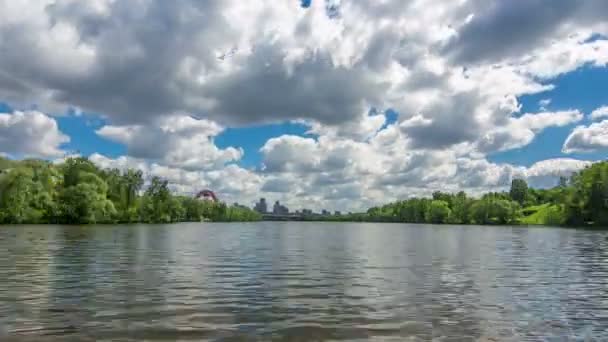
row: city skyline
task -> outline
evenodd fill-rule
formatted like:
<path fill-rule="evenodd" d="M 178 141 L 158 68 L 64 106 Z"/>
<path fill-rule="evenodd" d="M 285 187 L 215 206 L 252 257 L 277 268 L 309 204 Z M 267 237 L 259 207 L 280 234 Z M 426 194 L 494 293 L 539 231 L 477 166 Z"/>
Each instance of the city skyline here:
<path fill-rule="evenodd" d="M 340 211 L 334 211 L 333 213 L 325 209 L 321 209 L 320 212 L 316 213 L 313 210 L 305 208 L 296 209 L 295 211 L 290 211 L 288 207 L 280 204 L 280 201 L 276 200 L 271 211 L 269 210 L 266 198 L 260 198 L 252 207 L 253 210 L 261 214 L 287 215 L 290 214 L 295 215 L 310 216 L 314 215 L 329 216 L 331 215 L 338 216 L 342 215 Z M 239 205 L 236 202 L 235 205 Z"/>

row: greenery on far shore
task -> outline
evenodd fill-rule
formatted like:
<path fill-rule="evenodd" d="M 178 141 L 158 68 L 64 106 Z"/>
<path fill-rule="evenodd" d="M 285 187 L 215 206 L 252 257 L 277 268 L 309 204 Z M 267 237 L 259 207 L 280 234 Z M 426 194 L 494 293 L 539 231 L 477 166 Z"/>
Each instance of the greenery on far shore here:
<path fill-rule="evenodd" d="M 528 224 L 533 225 L 555 225 L 608 227 L 608 162 L 599 162 L 589 166 L 569 178 L 561 177 L 558 186 L 551 189 L 531 189 L 523 179 L 514 179 L 509 192 L 493 192 L 485 194 L 479 198 L 473 198 L 462 192 L 455 194 L 439 192 L 433 193 L 432 198 L 413 198 L 370 209 L 365 213 L 347 215 L 330 218 L 336 221 L 360 221 L 453 224 L 508 225 Z"/>
<path fill-rule="evenodd" d="M 107 170 L 101 169 L 85 158 L 70 158 L 60 165 L 35 159 L 15 161 L 0 157 L 0 224 L 41 223 L 87 224 L 92 223 L 163 223 L 203 221 L 253 221 L 262 219 L 259 214 L 245 207 L 229 206 L 220 202 L 202 201 L 189 197 L 172 194 L 166 181 L 154 176 L 145 186 L 142 172 L 137 170 L 120 171 L 116 169 Z M 562 177 L 557 186 L 551 189 L 531 189 L 522 179 L 514 179 L 509 192 L 492 192 L 475 199 L 463 192 L 455 193 L 434 192 L 431 198 L 413 198 L 371 208 L 365 213 L 331 216 L 309 216 L 301 219 L 315 221 L 353 221 L 452 224 L 513 225 L 517 224 L 587 226 L 608 227 L 608 161 L 593 164 L 568 178 Z"/>
<path fill-rule="evenodd" d="M 217 221 L 245 221 L 260 220 L 260 215 L 249 209 L 238 206 L 228 206 L 224 203 L 198 200 L 192 197 L 178 196 L 171 193 L 167 181 L 154 177 L 144 189 L 144 180 L 142 172 L 137 170 L 129 170 L 122 172 L 116 169 L 107 170 L 101 169 L 85 158 L 71 158 L 60 164 L 54 164 L 47 161 L 30 159 L 30 160 L 15 161 L 0 157 L 0 224 L 45 223 L 78 224 L 109 223 L 157 223 L 190 222 L 206 220 Z"/>

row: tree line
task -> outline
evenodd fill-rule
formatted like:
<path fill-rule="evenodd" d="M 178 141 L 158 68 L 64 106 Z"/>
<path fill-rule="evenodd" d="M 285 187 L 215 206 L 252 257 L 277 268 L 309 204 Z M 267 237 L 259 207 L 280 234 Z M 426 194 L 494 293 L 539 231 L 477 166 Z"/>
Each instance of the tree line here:
<path fill-rule="evenodd" d="M 45 223 L 73 224 L 114 223 L 158 223 L 191 222 L 204 220 L 217 221 L 251 221 L 260 219 L 259 214 L 245 207 L 237 206 L 229 206 L 222 202 L 202 201 L 191 197 L 174 195 L 170 190 L 166 180 L 154 177 L 146 185 L 142 171 L 130 169 L 125 171 L 100 168 L 86 158 L 70 158 L 60 164 L 34 159 L 15 161 L 0 157 L 0 224 Z"/>
<path fill-rule="evenodd" d="M 175 195 L 171 192 L 166 180 L 154 177 L 145 185 L 142 171 L 130 169 L 124 171 L 100 168 L 86 158 L 70 158 L 60 164 L 34 159 L 15 161 L 0 157 L 0 224 L 41 223 L 81 224 L 100 223 L 165 223 L 208 220 L 213 221 L 252 221 L 261 219 L 260 214 L 243 206 L 229 206 L 222 202 L 201 201 L 191 197 Z M 608 227 L 608 161 L 593 164 L 567 178 L 561 177 L 557 185 L 550 189 L 532 189 L 521 179 L 513 179 L 510 191 L 485 193 L 480 197 L 472 197 L 461 191 L 457 193 L 434 192 L 431 198 L 412 198 L 371 208 L 367 212 L 318 218 L 318 220 L 393 222 L 445 224 L 478 224 L 503 225 L 530 224 Z"/>
<path fill-rule="evenodd" d="M 346 215 L 330 218 L 336 221 L 358 221 L 453 224 L 510 225 L 526 224 L 537 225 L 555 225 L 608 227 L 608 161 L 593 164 L 567 178 L 562 176 L 557 185 L 550 189 L 530 189 L 524 179 L 514 179 L 509 191 L 487 193 L 477 198 L 472 197 L 461 191 L 457 193 L 434 192 L 431 198 L 412 198 L 387 204 L 382 206 L 370 208 L 367 212 Z"/>

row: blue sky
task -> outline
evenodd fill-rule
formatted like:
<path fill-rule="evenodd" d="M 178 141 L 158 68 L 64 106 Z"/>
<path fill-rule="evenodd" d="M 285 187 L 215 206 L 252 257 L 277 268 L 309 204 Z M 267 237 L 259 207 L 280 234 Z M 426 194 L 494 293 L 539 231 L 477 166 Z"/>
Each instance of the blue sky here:
<path fill-rule="evenodd" d="M 117 157 L 126 153 L 126 149 L 124 145 L 119 144 L 99 136 L 95 131 L 103 126 L 105 122 L 100 116 L 84 114 L 82 115 L 71 115 L 58 117 L 57 122 L 61 131 L 70 136 L 71 141 L 63 146 L 67 151 L 87 156 L 97 152 L 111 157 Z"/>
<path fill-rule="evenodd" d="M 545 107 L 550 111 L 574 109 L 578 109 L 587 116 L 594 110 L 608 104 L 608 69 L 588 66 L 545 82 L 556 86 L 553 90 L 537 94 L 523 96 L 519 98 L 522 108 L 521 113 L 534 113 L 541 110 L 539 102 L 545 99 L 550 99 L 551 103 Z M 590 120 L 586 117 L 582 122 L 562 127 L 550 127 L 537 135 L 532 143 L 524 147 L 490 155 L 489 159 L 496 162 L 504 162 L 528 166 L 540 160 L 567 156 L 561 150 L 564 142 L 574 127 L 581 124 L 588 124 Z M 582 153 L 568 154 L 569 157 L 594 160 L 603 159 L 608 156 L 608 151 L 598 151 L 594 153 Z"/>
<path fill-rule="evenodd" d="M 267 125 L 258 125 L 249 127 L 233 128 L 229 128 L 218 135 L 215 139 L 216 145 L 221 148 L 226 148 L 231 146 L 240 147 L 245 151 L 244 157 L 239 162 L 240 165 L 247 168 L 254 168 L 259 167 L 262 161 L 260 150 L 269 139 L 287 134 L 290 135 L 296 135 L 306 137 L 314 137 L 305 133 L 310 129 L 303 124 L 287 122 L 283 123 Z"/>

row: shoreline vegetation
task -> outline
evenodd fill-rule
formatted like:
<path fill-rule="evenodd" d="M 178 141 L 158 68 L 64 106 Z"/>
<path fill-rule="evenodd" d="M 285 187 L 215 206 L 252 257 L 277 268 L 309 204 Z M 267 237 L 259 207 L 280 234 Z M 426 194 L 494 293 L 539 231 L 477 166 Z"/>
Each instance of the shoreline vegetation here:
<path fill-rule="evenodd" d="M 87 158 L 69 158 L 61 164 L 54 164 L 47 161 L 32 159 L 17 161 L 0 158 L 0 224 L 73 224 L 138 223 L 166 223 L 212 221 L 260 221 L 260 215 L 252 210 L 241 206 L 229 206 L 224 203 L 197 199 L 192 197 L 175 195 L 170 191 L 168 182 L 157 177 L 153 177 L 144 188 L 144 176 L 141 171 L 132 169 L 122 172 L 117 169 L 101 169 Z"/>
<path fill-rule="evenodd" d="M 464 192 L 452 193 L 434 192 L 431 198 L 412 198 L 387 204 L 382 206 L 370 208 L 367 212 L 329 218 L 328 221 L 394 222 L 427 224 L 496 225 L 529 225 L 608 228 L 608 160 L 592 164 L 568 178 L 560 177 L 559 182 L 555 187 L 548 189 L 530 189 L 524 179 L 513 179 L 509 191 L 487 193 L 477 198 L 470 197 Z"/>
<path fill-rule="evenodd" d="M 0 157 L 0 224 L 47 224 L 146 223 L 168 223 L 205 221 L 224 222 L 260 221 L 263 217 L 247 207 L 197 199 L 173 194 L 166 180 L 154 177 L 145 185 L 143 172 L 136 170 L 101 169 L 86 158 L 69 158 L 61 164 L 35 159 L 16 161 Z M 608 161 L 593 164 L 567 178 L 561 177 L 558 185 L 550 189 L 530 189 L 523 179 L 514 179 L 509 191 L 487 193 L 478 198 L 470 197 L 464 192 L 453 193 L 434 192 L 431 198 L 413 198 L 371 208 L 367 212 L 339 215 L 302 217 L 302 221 L 402 222 L 407 223 L 501 225 L 535 225 L 608 227 Z"/>

